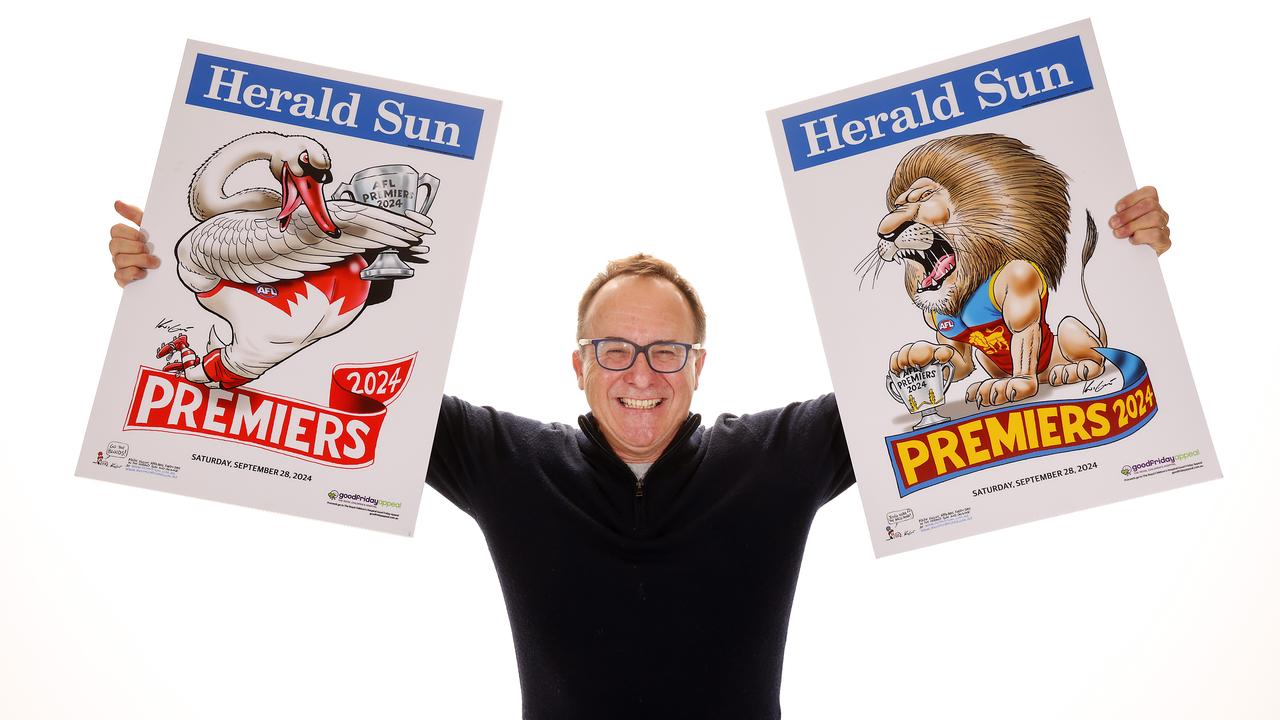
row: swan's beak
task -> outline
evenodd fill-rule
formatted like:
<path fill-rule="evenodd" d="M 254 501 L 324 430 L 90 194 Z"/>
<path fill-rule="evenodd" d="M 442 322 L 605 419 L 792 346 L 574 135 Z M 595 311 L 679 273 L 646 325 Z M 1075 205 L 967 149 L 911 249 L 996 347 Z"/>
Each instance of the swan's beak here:
<path fill-rule="evenodd" d="M 282 188 L 282 203 L 280 212 L 277 218 L 280 222 L 281 231 L 286 228 L 293 212 L 301 205 L 305 205 L 321 229 L 332 238 L 341 237 L 341 232 L 336 226 L 328 212 L 322 192 L 322 182 L 308 175 L 294 176 L 286 163 L 283 167 L 281 176 Z"/>

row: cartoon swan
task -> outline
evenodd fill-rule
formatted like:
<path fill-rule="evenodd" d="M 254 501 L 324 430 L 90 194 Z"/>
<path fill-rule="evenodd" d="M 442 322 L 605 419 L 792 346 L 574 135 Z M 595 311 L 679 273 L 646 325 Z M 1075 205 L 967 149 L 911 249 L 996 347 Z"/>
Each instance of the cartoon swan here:
<path fill-rule="evenodd" d="M 164 368 L 211 387 L 232 388 L 252 381 L 288 357 L 348 327 L 370 302 L 370 281 L 360 278 L 369 256 L 390 247 L 411 262 L 426 263 L 422 236 L 434 234 L 429 217 L 413 212 L 403 215 L 353 201 L 323 199 L 322 186 L 332 180 L 330 156 L 322 144 L 309 136 L 259 132 L 242 136 L 214 152 L 195 173 L 188 196 L 191 214 L 201 222 L 186 233 L 175 246 L 180 282 L 195 294 L 200 305 L 229 322 L 232 335 L 227 343 L 211 328 L 207 353 L 200 359 L 182 334 L 159 347 L 156 357 L 172 359 Z M 280 191 L 259 187 L 226 194 L 225 186 L 229 177 L 244 165 L 269 160 L 271 173 L 280 183 Z"/>

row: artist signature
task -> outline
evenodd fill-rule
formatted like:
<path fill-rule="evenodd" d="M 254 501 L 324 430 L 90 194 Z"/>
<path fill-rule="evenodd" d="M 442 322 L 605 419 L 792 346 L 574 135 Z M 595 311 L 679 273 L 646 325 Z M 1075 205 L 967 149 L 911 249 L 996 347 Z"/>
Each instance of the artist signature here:
<path fill-rule="evenodd" d="M 1117 378 L 1113 377 L 1105 382 L 1098 381 L 1086 381 L 1083 390 L 1084 393 L 1096 392 L 1100 392 L 1116 382 Z"/>
<path fill-rule="evenodd" d="M 163 319 L 155 325 L 155 327 L 173 333 L 187 332 L 192 330 L 193 326 L 185 326 L 177 321 L 167 319 Z"/>

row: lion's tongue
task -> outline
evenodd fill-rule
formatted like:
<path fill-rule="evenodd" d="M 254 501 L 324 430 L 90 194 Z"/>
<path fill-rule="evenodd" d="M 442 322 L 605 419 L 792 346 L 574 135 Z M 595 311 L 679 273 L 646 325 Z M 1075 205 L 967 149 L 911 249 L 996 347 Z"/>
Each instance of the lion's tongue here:
<path fill-rule="evenodd" d="M 955 266 L 955 255 L 948 254 L 943 256 L 935 265 L 933 269 L 921 284 L 926 287 L 939 283 Z"/>

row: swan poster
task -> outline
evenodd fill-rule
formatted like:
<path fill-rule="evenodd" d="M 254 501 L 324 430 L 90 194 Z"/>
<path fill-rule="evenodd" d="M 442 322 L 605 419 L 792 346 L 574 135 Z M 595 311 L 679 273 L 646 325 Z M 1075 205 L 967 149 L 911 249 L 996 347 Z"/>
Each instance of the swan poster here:
<path fill-rule="evenodd" d="M 76 474 L 411 536 L 419 503 L 499 114 L 496 101 L 189 41 L 185 52 L 144 215 L 143 228 L 163 264 L 125 289 Z"/>
<path fill-rule="evenodd" d="M 1218 465 L 1154 252 L 1113 237 L 1106 220 L 1135 186 L 1091 28 L 1087 21 L 774 111 L 768 116 L 876 555 L 884 555 L 1218 477 Z"/>

